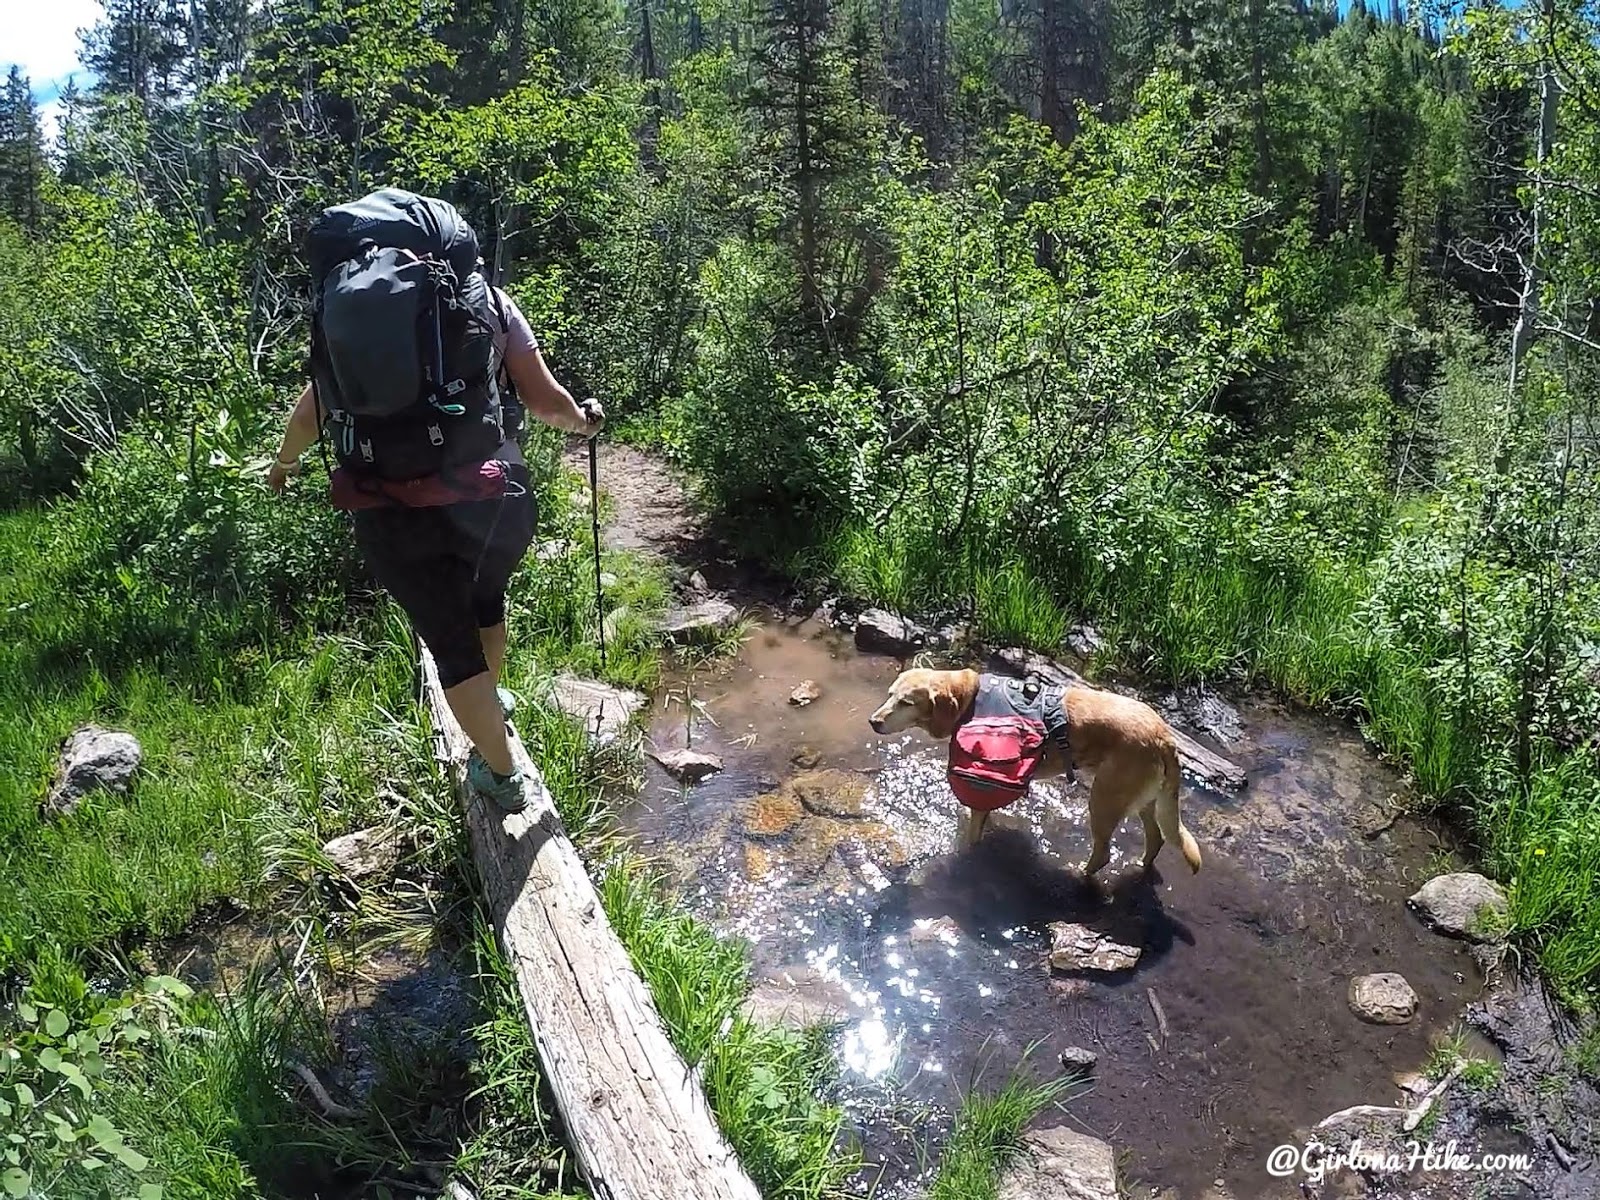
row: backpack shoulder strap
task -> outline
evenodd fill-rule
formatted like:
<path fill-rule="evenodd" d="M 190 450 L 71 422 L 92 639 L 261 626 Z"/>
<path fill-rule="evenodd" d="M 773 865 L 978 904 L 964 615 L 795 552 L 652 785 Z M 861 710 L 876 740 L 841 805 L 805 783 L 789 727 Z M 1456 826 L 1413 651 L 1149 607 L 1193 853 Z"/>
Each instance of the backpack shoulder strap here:
<path fill-rule="evenodd" d="M 492 306 L 500 324 L 502 334 L 509 334 L 509 314 L 505 307 L 503 291 L 497 286 L 491 284 L 488 289 Z"/>

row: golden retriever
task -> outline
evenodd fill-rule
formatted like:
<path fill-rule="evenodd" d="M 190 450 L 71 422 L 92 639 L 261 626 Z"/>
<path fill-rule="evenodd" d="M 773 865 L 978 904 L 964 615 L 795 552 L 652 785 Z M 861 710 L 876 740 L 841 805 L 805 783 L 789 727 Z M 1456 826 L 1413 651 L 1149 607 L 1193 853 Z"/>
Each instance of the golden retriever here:
<path fill-rule="evenodd" d="M 1063 695 L 1072 761 L 1068 764 L 1051 738 L 1035 778 L 1062 774 L 1069 766 L 1089 768 L 1094 774 L 1088 805 L 1092 849 L 1082 871 L 1091 878 L 1108 863 L 1111 838 L 1124 818 L 1136 811 L 1142 818 L 1145 836 L 1144 866 L 1148 871 L 1166 841 L 1176 842 L 1193 873 L 1202 866 L 1199 846 L 1181 821 L 1179 810 L 1180 774 L 1172 730 L 1155 710 L 1137 699 L 1082 686 L 1068 686 Z M 878 734 L 892 734 L 917 726 L 938 739 L 949 739 L 970 713 L 979 688 L 979 673 L 973 670 L 908 669 L 892 682 L 885 703 L 869 717 L 869 724 Z M 963 808 L 962 844 L 970 846 L 981 837 L 988 813 Z"/>

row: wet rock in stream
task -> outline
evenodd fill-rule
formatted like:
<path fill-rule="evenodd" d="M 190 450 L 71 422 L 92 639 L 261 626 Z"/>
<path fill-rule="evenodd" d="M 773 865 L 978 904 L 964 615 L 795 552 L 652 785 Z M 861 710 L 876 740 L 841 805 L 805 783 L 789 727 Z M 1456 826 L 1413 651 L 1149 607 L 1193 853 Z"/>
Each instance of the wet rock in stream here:
<path fill-rule="evenodd" d="M 1115 1149 L 1107 1143 L 1063 1126 L 1025 1133 L 1017 1160 L 1000 1182 L 997 1200 L 1119 1200 L 1121 1193 Z"/>
<path fill-rule="evenodd" d="M 867 785 L 860 776 L 847 771 L 823 769 L 798 773 L 774 790 L 757 795 L 742 804 L 737 827 L 756 844 L 746 844 L 742 852 L 747 878 L 761 880 L 780 867 L 797 880 L 815 880 L 837 857 L 849 875 L 877 891 L 885 881 L 884 870 L 898 870 L 909 861 L 906 851 L 889 827 L 869 817 L 865 804 Z"/>
<path fill-rule="evenodd" d="M 1050 923 L 1051 946 L 1049 964 L 1051 970 L 1064 973 L 1087 972 L 1113 974 L 1131 970 L 1136 966 L 1142 954 L 1140 947 L 1122 943 L 1105 934 L 1081 924 L 1064 922 Z"/>
<path fill-rule="evenodd" d="M 789 833 L 805 818 L 805 809 L 792 793 L 769 792 L 756 796 L 745 804 L 741 819 L 741 826 L 746 835 L 759 838 L 773 838 Z"/>
<path fill-rule="evenodd" d="M 1486 942 L 1496 940 L 1498 930 L 1503 929 L 1507 906 L 1506 894 L 1498 885 L 1480 874 L 1469 872 L 1456 872 L 1435 877 L 1409 898 L 1407 903 L 1429 927 L 1442 934 L 1471 941 Z"/>
<path fill-rule="evenodd" d="M 820 699 L 822 692 L 820 686 L 816 681 L 808 679 L 796 686 L 789 695 L 789 703 L 798 707 L 803 707 Z"/>
<path fill-rule="evenodd" d="M 865 816 L 866 783 L 860 776 L 845 771 L 825 769 L 805 772 L 790 779 L 788 786 L 806 810 L 815 815 L 843 818 L 860 818 Z"/>
<path fill-rule="evenodd" d="M 1352 979 L 1348 990 L 1348 1003 L 1353 1013 L 1364 1022 L 1385 1025 L 1404 1024 L 1415 1016 L 1418 1006 L 1418 997 L 1404 977 L 1395 972 L 1382 972 L 1362 976 Z"/>
<path fill-rule="evenodd" d="M 870 609 L 860 615 L 855 627 L 854 638 L 856 647 L 863 652 L 882 654 L 900 658 L 909 658 L 925 645 L 928 633 L 914 622 L 880 609 Z"/>
<path fill-rule="evenodd" d="M 705 753 L 685 748 L 650 752 L 650 756 L 673 778 L 691 786 L 723 769 L 723 761 L 720 756 Z"/>
<path fill-rule="evenodd" d="M 1060 1064 L 1071 1073 L 1086 1074 L 1094 1070 L 1098 1062 L 1098 1055 L 1094 1052 L 1075 1045 L 1062 1050 L 1059 1056 Z"/>
<path fill-rule="evenodd" d="M 845 987 L 809 968 L 779 971 L 775 977 L 761 981 L 746 1000 L 742 1011 L 756 1022 L 802 1028 L 836 1024 L 858 1013 L 858 1007 Z"/>

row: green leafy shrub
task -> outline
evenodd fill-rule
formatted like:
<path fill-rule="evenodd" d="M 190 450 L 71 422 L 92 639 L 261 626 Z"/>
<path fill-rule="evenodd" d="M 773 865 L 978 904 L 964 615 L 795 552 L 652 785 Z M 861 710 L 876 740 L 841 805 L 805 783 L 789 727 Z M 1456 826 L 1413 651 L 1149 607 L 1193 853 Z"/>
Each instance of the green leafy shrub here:
<path fill-rule="evenodd" d="M 137 1181 L 150 1169 L 150 1161 L 103 1112 L 107 1077 L 136 1057 L 152 1037 L 152 1027 L 176 1013 L 176 1003 L 190 996 L 189 988 L 169 976 L 147 980 L 140 991 L 99 1007 L 85 1020 L 74 1020 L 66 1010 L 23 1001 L 15 1007 L 15 1030 L 0 1043 L 0 1130 L 6 1148 L 0 1152 L 0 1190 L 17 1200 L 34 1196 L 69 1195 L 94 1200 L 102 1198 L 160 1200 L 162 1189 L 158 1183 Z"/>

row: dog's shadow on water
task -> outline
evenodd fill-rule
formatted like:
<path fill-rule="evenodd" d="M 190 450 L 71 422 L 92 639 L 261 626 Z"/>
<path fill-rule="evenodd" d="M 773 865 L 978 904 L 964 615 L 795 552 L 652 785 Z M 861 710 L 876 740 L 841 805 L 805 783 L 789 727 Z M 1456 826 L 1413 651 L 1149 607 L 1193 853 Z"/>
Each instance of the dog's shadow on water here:
<path fill-rule="evenodd" d="M 991 827 L 977 845 L 933 860 L 911 881 L 898 885 L 899 896 L 879 915 L 879 930 L 910 928 L 917 920 L 949 918 L 967 937 L 985 941 L 1014 940 L 1019 930 L 1032 931 L 1048 947 L 1048 926 L 1056 921 L 1078 924 L 1123 945 L 1139 947 L 1142 952 L 1134 970 L 1098 975 L 1108 983 L 1125 982 L 1166 956 L 1175 941 L 1195 945 L 1194 933 L 1167 911 L 1159 896 L 1160 870 L 1147 873 L 1136 863 L 1102 873 L 1098 882 L 1087 879 L 1078 868 L 1040 850 L 1036 839 L 1019 830 Z"/>

